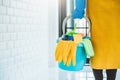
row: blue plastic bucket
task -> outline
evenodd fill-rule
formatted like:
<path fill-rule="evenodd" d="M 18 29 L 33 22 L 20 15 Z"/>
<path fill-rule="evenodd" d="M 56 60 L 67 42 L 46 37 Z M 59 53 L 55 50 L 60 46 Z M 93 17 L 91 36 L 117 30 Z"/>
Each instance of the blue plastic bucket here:
<path fill-rule="evenodd" d="M 63 60 L 60 64 L 59 62 L 59 68 L 64 70 L 71 71 L 81 71 L 86 63 L 86 58 L 87 56 L 85 52 L 84 46 L 81 42 L 80 44 L 78 44 L 76 52 L 76 66 L 73 66 L 71 62 L 70 66 L 68 66 L 64 65 Z"/>
<path fill-rule="evenodd" d="M 83 70 L 83 68 L 86 63 L 86 61 L 87 55 L 85 51 L 84 46 L 82 43 L 79 43 L 77 47 L 76 54 L 76 66 L 73 66 L 71 62 L 70 65 L 71 66 L 68 66 L 64 65 L 63 60 L 60 64 L 59 62 L 59 68 L 63 70 L 72 71 L 79 71 Z M 70 16 L 67 16 L 63 21 L 62 27 L 63 35 L 62 37 L 66 37 L 64 36 L 65 32 L 65 26 L 67 22 L 68 19 L 71 18 L 71 14 Z M 88 18 L 87 17 L 83 17 L 85 18 L 87 22 L 89 27 L 90 27 L 90 22 Z M 67 39 L 65 38 L 64 40 L 73 40 L 74 41 L 72 37 L 71 38 L 69 35 Z M 83 38 L 88 38 L 90 37 L 85 37 L 89 34 L 90 30 L 89 28 L 88 34 L 86 31 L 86 36 Z M 58 39 L 57 42 L 59 41 Z M 75 28 L 75 27 L 74 26 L 74 28 Z"/>

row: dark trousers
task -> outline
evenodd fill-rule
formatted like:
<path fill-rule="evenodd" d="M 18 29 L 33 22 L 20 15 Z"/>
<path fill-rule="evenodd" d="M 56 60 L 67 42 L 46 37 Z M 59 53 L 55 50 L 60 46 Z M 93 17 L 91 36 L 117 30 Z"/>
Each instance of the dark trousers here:
<path fill-rule="evenodd" d="M 115 80 L 116 76 L 117 69 L 108 69 L 106 70 L 107 80 Z M 93 73 L 95 78 L 95 80 L 103 80 L 103 70 L 101 69 L 93 69 Z"/>

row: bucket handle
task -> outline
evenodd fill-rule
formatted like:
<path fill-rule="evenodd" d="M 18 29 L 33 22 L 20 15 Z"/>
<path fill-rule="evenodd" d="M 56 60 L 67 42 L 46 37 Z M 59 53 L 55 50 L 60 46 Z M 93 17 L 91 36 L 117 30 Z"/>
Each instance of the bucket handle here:
<path fill-rule="evenodd" d="M 63 21 L 62 27 L 63 35 L 65 34 L 65 25 L 66 25 L 68 20 L 73 17 L 70 15 L 66 17 Z M 88 33 L 86 32 L 88 35 L 90 32 L 91 24 L 89 19 L 87 18 L 89 17 L 84 16 L 84 18 L 85 18 L 87 23 L 85 24 L 88 24 L 89 29 Z M 86 34 L 86 36 L 87 36 L 87 35 Z"/>

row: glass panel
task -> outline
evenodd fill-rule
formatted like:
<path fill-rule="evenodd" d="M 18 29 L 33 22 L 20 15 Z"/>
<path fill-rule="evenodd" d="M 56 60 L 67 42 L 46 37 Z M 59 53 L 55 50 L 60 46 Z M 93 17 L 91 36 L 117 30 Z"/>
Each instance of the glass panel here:
<path fill-rule="evenodd" d="M 87 72 L 87 77 L 94 77 L 93 74 L 93 72 Z"/>
<path fill-rule="evenodd" d="M 71 15 L 74 9 L 74 0 L 66 0 L 66 14 L 67 16 Z M 73 20 L 71 19 L 69 19 L 67 23 L 67 27 L 72 27 L 73 25 Z"/>
<path fill-rule="evenodd" d="M 94 80 L 94 78 L 88 78 L 85 80 Z"/>

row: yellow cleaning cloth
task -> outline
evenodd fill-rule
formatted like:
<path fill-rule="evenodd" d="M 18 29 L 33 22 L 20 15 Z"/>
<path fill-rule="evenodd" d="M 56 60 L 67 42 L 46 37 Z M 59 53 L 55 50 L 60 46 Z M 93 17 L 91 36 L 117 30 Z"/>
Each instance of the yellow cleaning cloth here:
<path fill-rule="evenodd" d="M 82 35 L 80 34 L 75 34 L 73 35 L 74 39 L 74 42 L 78 44 L 78 43 L 82 42 Z"/>

